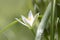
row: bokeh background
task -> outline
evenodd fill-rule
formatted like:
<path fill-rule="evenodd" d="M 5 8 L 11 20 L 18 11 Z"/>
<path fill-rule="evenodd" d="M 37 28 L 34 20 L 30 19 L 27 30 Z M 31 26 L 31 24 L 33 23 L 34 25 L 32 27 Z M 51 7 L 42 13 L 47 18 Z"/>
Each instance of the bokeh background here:
<path fill-rule="evenodd" d="M 21 15 L 24 15 L 25 17 L 28 17 L 28 14 L 31 9 L 34 15 L 35 14 L 38 13 L 39 11 L 40 15 L 42 15 L 42 16 L 39 16 L 39 23 L 43 15 L 44 15 L 44 13 L 48 5 L 52 0 L 0 0 L 0 40 L 34 40 L 35 39 L 35 37 L 31 31 L 31 30 L 29 30 L 28 28 L 18 22 L 16 22 L 15 18 L 21 18 Z M 47 35 L 47 36 L 50 36 L 50 32 L 54 29 L 55 31 L 54 31 L 54 34 L 55 32 L 58 33 L 58 38 L 59 38 L 59 40 L 60 40 L 60 22 L 56 23 L 56 25 L 54 25 L 55 26 L 55 28 L 52 29 L 52 30 L 50 29 L 51 28 L 51 21 L 49 17 L 49 23 L 48 24 L 49 27 L 47 28 L 47 30 L 44 30 L 44 34 L 47 34 L 45 36 Z M 56 9 L 55 9 L 55 12 L 56 14 L 55 14 L 55 20 L 57 20 L 58 17 L 60 19 L 60 0 L 56 0 L 56 7 L 55 7 Z M 7 25 L 9 25 L 9 29 Z M 6 28 L 5 30 L 2 29 Z M 45 40 L 44 38 L 41 39 Z M 56 28 L 56 25 L 57 25 L 57 28 Z M 3 30 L 2 33 L 1 30 Z M 9 24 L 11 24 L 10 26 Z M 53 34 L 53 31 L 52 34 Z M 44 37 L 47 38 L 47 37 Z M 47 31 L 49 31 L 47 32 Z M 13 22 L 14 22 L 14 23 Z M 12 24 L 11 23 L 12 23 Z M 6 28 L 7 27 L 7 28 Z M 50 30 L 51 30 L 51 31 Z"/>
<path fill-rule="evenodd" d="M 29 11 L 29 10 L 33 10 L 33 7 L 32 0 L 0 0 L 0 29 L 2 29 L 10 23 L 14 21 L 16 17 L 19 18 L 20 18 L 21 15 L 27 16 Z M 0 35 L 0 40 L 34 40 L 34 37 L 32 33 L 30 32 L 32 31 L 28 31 L 30 30 L 26 28 L 28 27 L 23 26 L 19 23 L 16 23 L 16 24 L 12 26 L 12 27 L 8 29 L 3 33 Z"/>

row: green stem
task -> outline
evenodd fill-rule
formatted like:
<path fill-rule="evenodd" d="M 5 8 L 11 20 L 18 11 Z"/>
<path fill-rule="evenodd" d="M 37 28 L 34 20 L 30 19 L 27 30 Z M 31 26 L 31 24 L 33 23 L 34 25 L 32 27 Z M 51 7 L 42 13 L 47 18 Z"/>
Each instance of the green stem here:
<path fill-rule="evenodd" d="M 11 27 L 13 26 L 11 25 L 15 25 L 13 24 L 17 23 L 17 21 L 13 21 L 13 22 L 9 24 L 1 30 L 0 29 L 0 34 L 4 32 Z"/>
<path fill-rule="evenodd" d="M 35 35 L 35 33 L 33 28 L 29 30 L 33 31 L 32 32 L 35 38 L 36 33 Z"/>

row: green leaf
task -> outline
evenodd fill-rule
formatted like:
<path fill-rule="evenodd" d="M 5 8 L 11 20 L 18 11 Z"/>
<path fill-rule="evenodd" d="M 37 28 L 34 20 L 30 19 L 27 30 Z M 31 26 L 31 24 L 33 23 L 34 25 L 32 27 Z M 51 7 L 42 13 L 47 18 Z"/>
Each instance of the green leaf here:
<path fill-rule="evenodd" d="M 44 16 L 43 16 L 41 21 L 39 25 L 38 26 L 37 32 L 36 35 L 36 39 L 34 40 L 41 40 L 42 36 L 44 30 L 48 20 L 50 15 L 51 9 L 51 2 L 50 2 L 47 7 L 45 13 L 44 11 Z"/>
<path fill-rule="evenodd" d="M 55 19 L 56 15 L 55 17 L 55 10 L 56 4 L 56 0 L 52 0 L 52 4 L 51 8 L 52 6 L 51 11 L 51 22 L 50 33 L 50 40 L 54 40 L 54 31 Z"/>

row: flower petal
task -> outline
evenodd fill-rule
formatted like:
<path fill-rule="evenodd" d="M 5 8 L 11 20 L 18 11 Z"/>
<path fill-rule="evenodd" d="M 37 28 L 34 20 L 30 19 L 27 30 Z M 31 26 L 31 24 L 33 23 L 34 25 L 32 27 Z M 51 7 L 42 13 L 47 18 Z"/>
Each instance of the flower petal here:
<path fill-rule="evenodd" d="M 34 22 L 31 22 L 34 20 L 32 19 L 31 18 L 32 21 L 28 20 L 30 19 L 28 19 L 23 16 L 21 16 L 24 23 L 29 24 L 31 27 L 33 23 Z"/>
<path fill-rule="evenodd" d="M 17 21 L 26 26 L 29 27 L 28 25 L 22 22 L 17 18 L 15 18 Z"/>
<path fill-rule="evenodd" d="M 27 19 L 25 17 L 21 15 L 23 21 L 25 24 Z"/>
<path fill-rule="evenodd" d="M 23 16 L 21 16 L 24 23 L 27 24 L 31 25 L 31 22 Z"/>
<path fill-rule="evenodd" d="M 23 21 L 25 24 L 30 24 L 28 25 L 32 26 L 32 21 L 31 21 L 27 19 L 23 16 L 21 16 Z"/>
<path fill-rule="evenodd" d="M 29 18 L 33 19 L 33 15 L 31 10 L 30 10 L 28 15 L 28 19 Z"/>

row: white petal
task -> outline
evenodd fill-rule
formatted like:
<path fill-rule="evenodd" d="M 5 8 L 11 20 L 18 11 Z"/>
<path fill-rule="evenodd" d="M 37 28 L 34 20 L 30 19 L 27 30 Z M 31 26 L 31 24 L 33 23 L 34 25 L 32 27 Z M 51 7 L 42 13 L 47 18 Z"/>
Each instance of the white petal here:
<path fill-rule="evenodd" d="M 21 16 L 24 23 L 27 24 L 28 24 L 32 26 L 31 22 L 32 24 L 32 22 L 24 17 L 25 16 Z"/>
<path fill-rule="evenodd" d="M 31 10 L 30 10 L 28 15 L 28 19 L 29 18 L 33 19 L 33 15 Z"/>
<path fill-rule="evenodd" d="M 17 18 L 15 18 L 17 21 L 26 26 L 29 27 L 28 25 L 22 22 Z"/>
<path fill-rule="evenodd" d="M 21 15 L 23 21 L 25 24 L 27 19 L 25 17 Z"/>
<path fill-rule="evenodd" d="M 27 19 L 27 23 L 31 26 L 32 26 L 32 22 L 28 20 Z"/>

